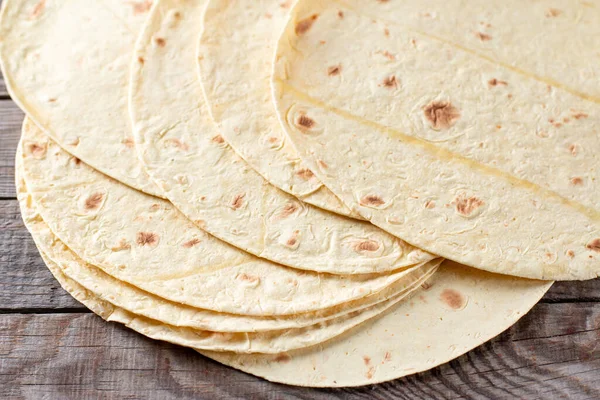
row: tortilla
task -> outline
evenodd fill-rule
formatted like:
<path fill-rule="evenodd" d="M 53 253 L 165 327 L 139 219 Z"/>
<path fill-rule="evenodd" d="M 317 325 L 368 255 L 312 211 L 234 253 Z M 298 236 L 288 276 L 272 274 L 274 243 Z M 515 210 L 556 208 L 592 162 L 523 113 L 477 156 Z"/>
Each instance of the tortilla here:
<path fill-rule="evenodd" d="M 162 196 L 160 189 L 150 180 L 137 159 L 127 109 L 128 71 L 136 38 L 151 6 L 152 1 L 94 0 L 85 1 L 3 0 L 0 18 L 0 63 L 7 87 L 12 98 L 40 128 L 69 152 L 100 171 L 126 184 L 150 194 Z"/>
<path fill-rule="evenodd" d="M 197 43 L 189 39 L 200 37 L 203 2 L 187 2 L 161 0 L 156 3 L 138 41 L 132 69 L 130 107 L 138 151 L 147 171 L 163 190 L 168 199 L 190 219 L 207 232 L 222 240 L 262 258 L 300 269 L 337 274 L 358 274 L 387 272 L 432 260 L 434 256 L 411 246 L 368 223 L 345 218 L 306 204 L 270 185 L 228 146 L 220 135 L 202 98 L 202 91 L 197 74 L 196 51 Z"/>
<path fill-rule="evenodd" d="M 270 92 L 270 85 L 274 47 L 287 19 L 292 3 L 275 0 L 218 0 L 209 2 L 203 20 L 204 29 L 198 49 L 203 91 L 212 116 L 218 125 L 219 131 L 229 145 L 254 169 L 273 185 L 307 203 L 350 217 L 351 211 L 324 186 L 300 159 L 282 130 L 273 107 Z"/>
<path fill-rule="evenodd" d="M 23 127 L 22 146 L 23 177 L 38 212 L 53 233 L 83 261 L 98 267 L 111 276 L 165 299 L 190 306 L 219 312 L 258 316 L 299 314 L 329 308 L 379 292 L 403 278 L 418 266 L 386 274 L 346 276 L 314 273 L 289 268 L 256 258 L 210 236 L 190 222 L 168 202 L 142 193 L 109 178 L 68 154 L 26 119 Z"/>
<path fill-rule="evenodd" d="M 391 380 L 431 369 L 456 358 L 496 336 L 514 324 L 534 306 L 551 286 L 552 282 L 529 280 L 494 274 L 469 268 L 446 260 L 429 282 L 428 289 L 422 290 L 410 300 L 401 302 L 386 314 L 323 344 L 302 350 L 276 355 L 245 355 L 201 351 L 202 354 L 222 363 L 271 381 L 293 385 L 315 387 L 346 387 L 373 384 Z"/>
<path fill-rule="evenodd" d="M 169 326 L 158 321 L 142 317 L 129 312 L 99 298 L 64 274 L 56 264 L 48 256 L 41 252 L 43 258 L 50 270 L 61 285 L 77 299 L 86 305 L 91 302 L 90 309 L 95 312 L 98 310 L 99 315 L 108 321 L 120 323 L 150 338 L 197 349 L 208 349 L 212 351 L 234 351 L 238 353 L 249 353 L 275 354 L 294 349 L 310 346 L 336 336 L 347 330 L 375 317 L 405 297 L 391 299 L 369 308 L 360 313 L 354 313 L 309 327 L 300 329 L 282 330 L 254 333 L 228 333 L 205 331 L 187 328 Z"/>
<path fill-rule="evenodd" d="M 406 295 L 431 277 L 438 267 L 433 264 L 416 269 L 397 282 L 373 295 L 331 308 L 310 313 L 276 317 L 254 317 L 214 312 L 174 303 L 153 295 L 113 278 L 95 266 L 85 263 L 70 250 L 55 236 L 37 212 L 23 180 L 20 163 L 20 157 L 17 157 L 17 191 L 23 219 L 36 244 L 42 253 L 60 268 L 62 273 L 98 297 L 129 312 L 174 326 L 222 332 L 252 332 L 298 328 L 309 326 L 362 310 L 392 298 Z"/>
<path fill-rule="evenodd" d="M 600 137 L 596 131 L 600 121 L 600 56 L 596 50 L 600 29 L 599 1 L 564 3 L 548 0 L 533 2 L 475 0 L 466 8 L 457 0 L 382 2 L 300 0 L 278 45 L 273 87 L 276 105 L 283 126 L 306 164 L 344 203 L 374 224 L 416 246 L 464 264 L 494 272 L 532 278 L 566 280 L 595 278 L 600 272 L 600 183 L 598 176 Z"/>

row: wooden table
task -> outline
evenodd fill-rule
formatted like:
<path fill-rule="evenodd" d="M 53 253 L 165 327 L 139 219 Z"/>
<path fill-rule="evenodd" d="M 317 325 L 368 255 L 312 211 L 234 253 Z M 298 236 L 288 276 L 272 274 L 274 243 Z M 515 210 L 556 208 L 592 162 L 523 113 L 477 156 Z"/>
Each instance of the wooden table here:
<path fill-rule="evenodd" d="M 384 384 L 356 389 L 322 390 L 289 387 L 270 383 L 213 362 L 188 349 L 147 339 L 117 324 L 106 323 L 69 296 L 48 272 L 21 220 L 14 187 L 14 160 L 23 114 L 10 99 L 0 76 L 0 399 L 94 399 L 99 398 L 162 399 L 178 398 L 335 399 L 430 399 L 483 399 L 543 398 L 600 399 L 600 280 L 571 283 L 557 283 L 540 303 L 514 327 L 493 340 L 450 363 L 428 372 Z"/>

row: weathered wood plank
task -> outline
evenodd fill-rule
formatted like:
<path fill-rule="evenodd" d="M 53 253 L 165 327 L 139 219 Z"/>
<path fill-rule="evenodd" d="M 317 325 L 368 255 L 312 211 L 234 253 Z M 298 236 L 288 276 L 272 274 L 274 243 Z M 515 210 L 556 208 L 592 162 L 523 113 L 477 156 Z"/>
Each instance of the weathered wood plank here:
<path fill-rule="evenodd" d="M 0 98 L 7 97 L 8 95 L 8 93 L 5 85 L 4 80 L 1 74 L 0 75 Z"/>
<path fill-rule="evenodd" d="M 0 312 L 11 312 L 33 310 L 39 311 L 46 310 L 67 309 L 85 312 L 85 307 L 75 300 L 63 290 L 47 269 L 21 219 L 17 201 L 12 200 L 8 201 L 0 201 Z"/>
<path fill-rule="evenodd" d="M 429 372 L 373 387 L 337 390 L 316 390 L 272 384 L 207 360 L 194 352 L 174 345 L 152 341 L 115 324 L 109 324 L 90 314 L 20 315 L 0 315 L 0 398 L 75 398 L 79 399 L 106 398 L 142 398 L 146 399 L 199 398 L 357 399 L 361 398 L 390 399 L 438 398 L 443 399 L 511 399 L 515 398 L 600 399 L 600 385 L 596 382 L 600 367 L 600 350 L 597 345 L 600 332 L 600 309 L 595 303 L 581 304 L 540 304 L 531 313 L 506 333 L 455 361 Z"/>
<path fill-rule="evenodd" d="M 16 149 L 20 135 L 20 129 L 25 114 L 10 100 L 0 100 L 0 198 L 15 198 L 14 177 L 14 159 Z"/>

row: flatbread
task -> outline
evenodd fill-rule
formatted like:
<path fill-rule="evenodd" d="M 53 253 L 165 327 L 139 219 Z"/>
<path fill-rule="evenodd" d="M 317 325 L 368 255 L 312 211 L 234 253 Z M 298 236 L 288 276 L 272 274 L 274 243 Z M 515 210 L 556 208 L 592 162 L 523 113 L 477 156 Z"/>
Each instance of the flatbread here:
<path fill-rule="evenodd" d="M 533 2 L 475 0 L 466 7 L 458 0 L 384 2 L 300 0 L 278 46 L 274 80 L 275 101 L 283 126 L 307 165 L 344 203 L 378 226 L 416 246 L 464 264 L 494 272 L 532 278 L 566 280 L 595 278 L 600 272 L 600 182 L 598 175 L 600 139 L 597 130 L 600 120 L 600 56 L 597 51 L 597 39 L 600 35 L 600 1 L 566 3 L 550 0 Z"/>
<path fill-rule="evenodd" d="M 353 213 L 323 185 L 301 160 L 282 130 L 273 107 L 270 92 L 270 85 L 274 47 L 286 22 L 293 2 L 282 2 L 278 0 L 214 0 L 208 2 L 203 22 L 204 28 L 198 50 L 203 90 L 210 112 L 226 142 L 253 168 L 273 185 L 307 203 L 350 217 Z"/>
<path fill-rule="evenodd" d="M 99 268 L 113 277 L 168 300 L 194 307 L 220 312 L 258 316 L 297 314 L 330 308 L 381 291 L 404 277 L 416 267 L 386 274 L 347 276 L 312 273 L 285 267 L 251 256 L 210 236 L 190 222 L 168 202 L 142 193 L 109 178 L 68 154 L 26 119 L 23 127 L 22 146 L 22 161 L 24 178 L 32 200 L 37 206 L 37 210 L 52 232 L 82 260 Z"/>
<path fill-rule="evenodd" d="M 437 265 L 431 264 L 414 270 L 392 285 L 373 295 L 334 307 L 309 313 L 275 317 L 256 317 L 215 312 L 187 306 L 168 301 L 120 281 L 105 273 L 100 269 L 84 262 L 78 257 L 54 235 L 38 213 L 22 178 L 22 167 L 17 156 L 17 188 L 19 201 L 24 222 L 41 252 L 61 269 L 62 273 L 98 297 L 129 312 L 173 326 L 223 332 L 253 332 L 306 327 L 362 310 L 392 298 L 402 295 L 408 295 L 410 291 L 426 282 L 436 271 Z"/>
<path fill-rule="evenodd" d="M 171 326 L 129 312 L 97 297 L 89 291 L 64 274 L 56 264 L 48 256 L 41 252 L 42 257 L 59 283 L 78 300 L 82 302 L 92 310 L 108 321 L 120 323 L 150 338 L 201 350 L 220 351 L 234 351 L 238 354 L 250 354 L 259 352 L 263 354 L 276 354 L 290 350 L 310 346 L 334 337 L 378 315 L 400 301 L 396 298 L 391 299 L 365 310 L 357 315 L 352 314 L 302 329 L 281 330 L 255 333 L 229 333 L 215 332 Z"/>
<path fill-rule="evenodd" d="M 3 0 L 0 18 L 0 64 L 10 96 L 45 133 L 49 135 L 69 152 L 93 167 L 122 182 L 150 194 L 162 196 L 160 189 L 150 180 L 137 159 L 127 109 L 128 72 L 135 41 L 150 8 L 152 1 L 94 0 L 81 1 L 73 0 L 58 1 L 35 0 Z"/>
<path fill-rule="evenodd" d="M 262 258 L 300 269 L 338 274 L 357 274 L 386 272 L 432 260 L 435 256 L 408 245 L 368 223 L 341 217 L 301 202 L 271 185 L 243 161 L 222 139 L 202 98 L 202 90 L 197 75 L 197 43 L 189 39 L 200 35 L 203 2 L 184 2 L 172 0 L 160 0 L 154 6 L 138 42 L 132 68 L 130 108 L 140 157 L 148 172 L 164 191 L 168 199 L 190 219 L 207 232 L 222 240 Z"/>
<path fill-rule="evenodd" d="M 382 317 L 371 321 L 328 342 L 303 350 L 277 355 L 244 355 L 201 351 L 202 354 L 222 363 L 271 381 L 293 385 L 315 387 L 342 387 L 368 385 L 391 380 L 431 369 L 456 358 L 496 336 L 514 324 L 534 306 L 551 286 L 552 282 L 528 280 L 484 272 L 446 261 L 430 281 L 428 290 L 422 290 L 411 299 L 400 303 Z"/>

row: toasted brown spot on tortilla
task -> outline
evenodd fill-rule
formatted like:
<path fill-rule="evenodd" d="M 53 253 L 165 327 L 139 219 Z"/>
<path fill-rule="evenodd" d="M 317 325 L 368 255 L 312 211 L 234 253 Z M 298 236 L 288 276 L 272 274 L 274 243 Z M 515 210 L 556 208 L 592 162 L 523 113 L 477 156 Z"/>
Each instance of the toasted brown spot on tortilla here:
<path fill-rule="evenodd" d="M 81 160 L 79 158 L 75 157 L 74 156 L 73 160 L 75 164 L 75 165 L 79 165 L 81 164 Z"/>
<path fill-rule="evenodd" d="M 573 113 L 573 118 L 575 118 L 576 120 L 585 119 L 583 118 L 588 118 L 588 114 L 584 113 L 575 113 L 574 115 Z"/>
<path fill-rule="evenodd" d="M 341 70 L 341 66 L 339 65 L 335 66 L 333 66 L 329 67 L 327 72 L 329 76 L 335 76 L 340 74 Z"/>
<path fill-rule="evenodd" d="M 583 179 L 580 177 L 572 177 L 570 181 L 572 185 L 578 186 L 576 185 L 582 185 L 583 183 Z"/>
<path fill-rule="evenodd" d="M 342 19 L 344 18 L 344 14 L 343 11 L 338 11 L 338 16 L 341 20 Z"/>
<path fill-rule="evenodd" d="M 259 282 L 260 280 L 260 278 L 255 276 L 249 275 L 245 273 L 244 273 L 237 275 L 237 279 L 248 282 Z"/>
<path fill-rule="evenodd" d="M 476 210 L 485 204 L 482 200 L 474 196 L 468 197 L 463 193 L 456 198 L 454 202 L 456 209 L 458 213 L 464 216 L 469 216 L 473 214 Z"/>
<path fill-rule="evenodd" d="M 218 135 L 214 137 L 213 136 L 212 141 L 219 144 L 223 144 L 225 142 L 224 138 L 220 135 Z"/>
<path fill-rule="evenodd" d="M 49 103 L 53 103 L 57 101 L 57 99 L 55 98 L 49 98 L 48 101 Z"/>
<path fill-rule="evenodd" d="M 328 164 L 325 161 L 321 160 L 317 160 L 317 162 L 321 168 L 327 169 L 328 168 Z"/>
<path fill-rule="evenodd" d="M 363 361 L 367 366 L 370 365 L 371 362 L 371 358 L 368 356 L 363 356 Z"/>
<path fill-rule="evenodd" d="M 156 203 L 151 205 L 150 210 L 154 212 L 159 210 L 161 209 L 161 205 Z"/>
<path fill-rule="evenodd" d="M 158 37 L 154 39 L 155 43 L 160 47 L 164 47 L 166 46 L 166 42 L 165 39 Z"/>
<path fill-rule="evenodd" d="M 491 86 L 497 86 L 499 85 L 506 86 L 509 84 L 505 81 L 499 80 L 495 78 L 492 79 L 488 81 L 488 83 Z"/>
<path fill-rule="evenodd" d="M 268 19 L 272 19 L 273 15 L 272 14 L 267 12 L 266 14 L 265 12 L 265 17 Z"/>
<path fill-rule="evenodd" d="M 360 204 L 363 205 L 380 206 L 385 204 L 385 202 L 380 196 L 376 195 L 368 195 L 364 197 L 360 200 Z"/>
<path fill-rule="evenodd" d="M 149 11 L 152 5 L 152 1 L 148 0 L 149 1 L 140 1 L 134 2 L 132 3 L 134 14 L 136 15 L 145 13 Z"/>
<path fill-rule="evenodd" d="M 231 209 L 232 207 L 235 211 L 236 210 L 242 207 L 244 203 L 243 201 L 245 196 L 245 194 L 239 194 L 235 196 L 231 203 Z"/>
<path fill-rule="evenodd" d="M 124 239 L 121 239 L 117 245 L 111 248 L 111 251 L 115 252 L 119 251 L 128 250 L 132 247 L 131 246 L 127 240 L 123 238 Z"/>
<path fill-rule="evenodd" d="M 391 361 L 392 359 L 391 353 L 389 351 L 385 353 L 383 360 L 384 363 L 387 362 Z"/>
<path fill-rule="evenodd" d="M 33 8 L 33 9 L 30 16 L 31 19 L 36 18 L 44 11 L 46 3 L 46 0 L 40 0 Z"/>
<path fill-rule="evenodd" d="M 201 219 L 197 219 L 199 220 L 194 220 L 194 223 L 198 226 L 202 228 L 205 228 L 206 226 L 206 221 Z"/>
<path fill-rule="evenodd" d="M 299 209 L 298 205 L 294 203 L 289 203 L 285 205 L 283 209 L 279 215 L 280 218 L 287 218 Z"/>
<path fill-rule="evenodd" d="M 305 180 L 308 180 L 314 177 L 314 173 L 310 170 L 308 169 L 302 169 L 298 171 L 297 170 L 296 175 Z"/>
<path fill-rule="evenodd" d="M 131 138 L 126 138 L 122 140 L 122 142 L 125 146 L 129 148 L 133 148 L 135 143 L 134 144 L 134 140 Z"/>
<path fill-rule="evenodd" d="M 287 239 L 289 240 L 285 243 L 289 246 L 293 246 L 297 244 L 297 238 L 295 237 L 291 237 L 293 238 Z"/>
<path fill-rule="evenodd" d="M 80 143 L 80 138 L 78 137 L 74 139 L 70 144 L 70 145 L 74 146 L 78 146 Z"/>
<path fill-rule="evenodd" d="M 578 154 L 578 149 L 576 144 L 572 144 L 569 146 L 569 150 L 572 155 L 575 156 Z"/>
<path fill-rule="evenodd" d="M 187 144 L 176 138 L 173 138 L 166 140 L 166 144 L 167 143 L 183 151 L 187 151 L 189 150 L 189 146 Z"/>
<path fill-rule="evenodd" d="M 600 252 L 600 238 L 596 238 L 587 244 L 586 247 L 590 250 L 594 251 L 595 252 Z"/>
<path fill-rule="evenodd" d="M 574 251 L 572 250 L 568 250 L 566 253 L 569 258 L 573 258 L 575 255 Z"/>
<path fill-rule="evenodd" d="M 298 35 L 302 35 L 306 33 L 312 26 L 317 19 L 319 15 L 315 14 L 297 23 L 295 29 L 295 33 Z"/>
<path fill-rule="evenodd" d="M 298 125 L 303 128 L 310 129 L 316 125 L 314 124 L 316 124 L 314 120 L 305 115 L 300 115 L 297 121 L 297 125 Z"/>
<path fill-rule="evenodd" d="M 390 36 L 390 32 L 388 28 L 385 28 L 384 30 L 384 34 L 387 38 L 388 37 Z"/>
<path fill-rule="evenodd" d="M 427 209 L 431 209 L 435 208 L 436 204 L 435 201 L 430 200 L 425 203 L 425 208 Z"/>
<path fill-rule="evenodd" d="M 138 59 L 137 59 L 140 64 L 144 64 L 145 63 L 145 59 L 143 57 L 139 56 Z"/>
<path fill-rule="evenodd" d="M 159 238 L 157 234 L 149 232 L 139 232 L 136 239 L 136 243 L 141 246 L 155 246 L 158 244 Z"/>
<path fill-rule="evenodd" d="M 551 18 L 556 17 L 562 14 L 563 13 L 561 10 L 554 8 L 550 8 L 546 11 L 545 15 L 546 17 Z"/>
<path fill-rule="evenodd" d="M 458 109 L 449 102 L 445 101 L 434 101 L 424 107 L 424 113 L 426 118 L 434 129 L 447 129 L 453 126 L 460 117 L 461 115 Z"/>
<path fill-rule="evenodd" d="M 354 250 L 359 253 L 364 252 L 372 252 L 376 251 L 380 248 L 380 244 L 378 242 L 371 240 L 364 240 L 359 242 L 354 245 Z"/>
<path fill-rule="evenodd" d="M 275 362 L 283 363 L 287 363 L 292 360 L 290 355 L 285 353 L 282 353 L 277 355 L 276 356 L 274 359 Z"/>
<path fill-rule="evenodd" d="M 98 192 L 91 194 L 85 201 L 84 205 L 86 210 L 94 210 L 98 209 L 101 205 L 104 198 L 104 194 L 99 192 Z"/>
<path fill-rule="evenodd" d="M 427 290 L 428 290 L 433 286 L 429 283 L 427 282 L 423 282 L 425 283 L 421 284 L 421 288 L 426 291 Z"/>
<path fill-rule="evenodd" d="M 29 145 L 29 151 L 32 156 L 37 159 L 41 159 L 41 158 L 45 157 L 47 149 L 47 144 L 43 144 L 33 143 Z"/>
<path fill-rule="evenodd" d="M 201 240 L 197 238 L 195 238 L 185 242 L 182 246 L 185 248 L 191 248 L 195 246 L 200 243 L 201 243 Z"/>
<path fill-rule="evenodd" d="M 493 38 L 488 34 L 480 32 L 477 32 L 476 35 L 481 41 L 489 41 Z"/>
<path fill-rule="evenodd" d="M 288 0 L 282 3 L 280 3 L 280 7 L 285 8 L 290 8 L 292 4 L 292 0 Z"/>
<path fill-rule="evenodd" d="M 382 84 L 384 86 L 388 88 L 397 88 L 398 84 L 397 85 L 397 80 L 395 76 L 392 76 L 385 78 Z"/>
<path fill-rule="evenodd" d="M 453 289 L 445 289 L 440 296 L 441 301 L 443 302 L 451 308 L 457 310 L 463 308 L 465 304 L 466 300 L 464 296 L 459 292 Z"/>

